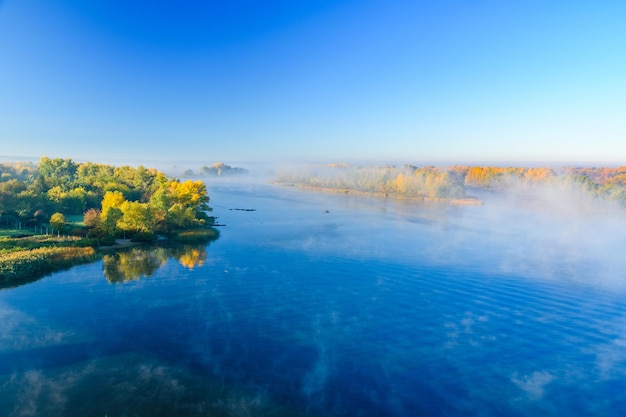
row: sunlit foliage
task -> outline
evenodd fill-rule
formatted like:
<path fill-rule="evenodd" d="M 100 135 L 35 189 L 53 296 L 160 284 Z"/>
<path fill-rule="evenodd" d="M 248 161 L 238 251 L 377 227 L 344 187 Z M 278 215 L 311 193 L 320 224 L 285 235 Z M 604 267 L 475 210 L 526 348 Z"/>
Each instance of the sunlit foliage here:
<path fill-rule="evenodd" d="M 529 183 L 546 182 L 555 176 L 554 170 L 544 167 L 538 168 L 516 167 L 473 166 L 471 167 L 461 166 L 450 167 L 450 170 L 464 176 L 464 184 L 471 187 L 492 188 L 496 188 L 517 185 L 521 183 Z"/>
<path fill-rule="evenodd" d="M 151 209 L 147 203 L 141 203 L 137 201 L 124 201 L 121 206 L 120 209 L 122 213 L 122 217 L 117 221 L 117 227 L 123 230 L 142 232 L 152 232 L 154 229 L 154 223 Z"/>
<path fill-rule="evenodd" d="M 154 224 L 157 230 L 164 231 L 170 231 L 189 227 L 209 224 L 209 219 L 205 212 L 212 210 L 208 207 L 209 199 L 205 184 L 201 181 L 192 181 L 190 180 L 183 182 L 176 180 L 170 180 L 155 192 L 150 199 L 149 206 L 152 212 Z"/>
<path fill-rule="evenodd" d="M 0 253 L 0 283 L 8 282 L 43 274 L 64 268 L 79 263 L 93 261 L 97 256 L 94 249 L 90 247 L 43 247 L 30 250 L 22 250 L 5 253 Z"/>

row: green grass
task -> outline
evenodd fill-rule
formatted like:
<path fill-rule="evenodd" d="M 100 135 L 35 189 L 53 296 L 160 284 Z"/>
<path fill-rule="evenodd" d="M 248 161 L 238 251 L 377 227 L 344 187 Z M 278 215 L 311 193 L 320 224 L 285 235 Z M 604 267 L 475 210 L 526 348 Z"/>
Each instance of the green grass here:
<path fill-rule="evenodd" d="M 6 236 L 0 236 L 0 251 L 27 249 L 31 249 L 54 246 L 58 247 L 81 246 L 81 238 L 69 236 L 70 237 L 57 237 L 57 235 L 32 235 L 22 237 L 20 235 Z M 23 233 L 25 231 L 19 231 Z"/>
<path fill-rule="evenodd" d="M 65 215 L 66 223 L 67 223 L 73 226 L 79 226 L 84 227 L 84 216 L 82 215 Z"/>
<path fill-rule="evenodd" d="M 12 238 L 17 236 L 32 235 L 32 232 L 28 230 L 12 229 L 0 229 L 0 238 L 5 237 L 7 237 Z"/>

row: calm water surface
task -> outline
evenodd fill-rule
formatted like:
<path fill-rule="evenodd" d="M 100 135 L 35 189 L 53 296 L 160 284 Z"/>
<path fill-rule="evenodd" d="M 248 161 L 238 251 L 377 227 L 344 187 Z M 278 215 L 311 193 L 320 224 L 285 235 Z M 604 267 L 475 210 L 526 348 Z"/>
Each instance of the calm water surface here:
<path fill-rule="evenodd" d="M 221 237 L 207 246 L 140 248 L 49 276 L 32 284 L 0 291 L 0 416 L 584 416 L 624 416 L 626 405 L 626 226 L 620 214 L 575 213 L 560 206 L 540 207 L 530 202 L 495 200 L 481 207 L 444 207 L 333 195 L 308 194 L 262 185 L 209 185 L 215 215 L 219 217 Z"/>

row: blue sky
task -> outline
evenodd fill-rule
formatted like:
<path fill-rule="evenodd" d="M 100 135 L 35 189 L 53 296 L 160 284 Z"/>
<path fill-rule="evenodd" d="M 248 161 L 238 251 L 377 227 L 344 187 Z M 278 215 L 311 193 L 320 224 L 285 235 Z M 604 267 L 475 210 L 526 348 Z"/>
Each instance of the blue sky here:
<path fill-rule="evenodd" d="M 0 155 L 70 157 L 76 160 L 245 161 L 353 161 L 435 163 L 587 163 L 626 164 L 626 1 L 396 1 L 392 0 L 174 1 L 69 0 L 43 1 L 6 0 L 0 3 Z"/>

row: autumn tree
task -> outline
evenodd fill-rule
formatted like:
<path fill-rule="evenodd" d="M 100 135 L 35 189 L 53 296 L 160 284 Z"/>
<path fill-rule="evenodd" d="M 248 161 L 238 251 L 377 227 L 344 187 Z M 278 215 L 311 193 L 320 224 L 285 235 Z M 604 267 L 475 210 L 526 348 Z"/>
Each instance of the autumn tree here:
<path fill-rule="evenodd" d="M 112 235 L 117 229 L 117 224 L 123 215 L 121 208 L 122 204 L 126 201 L 120 191 L 108 191 L 104 196 L 101 205 L 101 212 L 100 216 L 101 222 L 101 226 L 105 234 Z"/>
<path fill-rule="evenodd" d="M 106 221 L 107 216 L 109 215 L 109 211 L 114 208 L 119 209 L 126 200 L 121 192 L 117 191 L 110 191 L 105 193 L 101 205 L 101 216 L 103 221 Z"/>
<path fill-rule="evenodd" d="M 206 185 L 201 181 L 192 181 L 190 180 L 183 182 L 176 180 L 171 180 L 165 184 L 152 195 L 149 204 L 152 210 L 154 222 L 160 230 L 167 231 L 206 224 L 208 217 L 205 212 L 211 210 L 208 205 L 209 199 L 207 194 Z"/>
<path fill-rule="evenodd" d="M 83 222 L 87 228 L 95 228 L 99 227 L 101 219 L 100 218 L 100 214 L 101 214 L 100 210 L 93 208 L 86 211 L 83 216 Z"/>
<path fill-rule="evenodd" d="M 156 230 L 165 232 L 207 224 L 208 198 L 205 185 L 201 182 L 171 180 L 163 173 L 152 168 L 123 166 L 119 167 L 94 163 L 77 163 L 68 159 L 42 157 L 37 165 L 16 163 L 12 164 L 0 163 L 0 214 L 3 222 L 8 223 L 32 219 L 35 212 L 74 214 L 82 214 L 92 231 L 111 236 L 119 229 L 141 232 Z"/>

